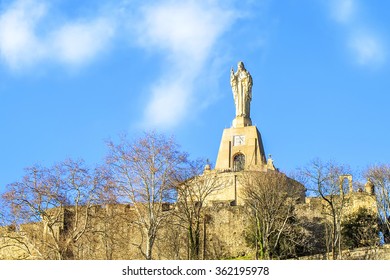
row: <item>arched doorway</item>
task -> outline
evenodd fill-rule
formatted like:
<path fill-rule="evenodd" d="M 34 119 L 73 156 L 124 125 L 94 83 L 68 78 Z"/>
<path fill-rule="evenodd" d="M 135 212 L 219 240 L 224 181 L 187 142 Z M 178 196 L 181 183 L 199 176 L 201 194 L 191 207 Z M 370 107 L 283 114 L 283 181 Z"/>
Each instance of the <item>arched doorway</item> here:
<path fill-rule="evenodd" d="M 235 155 L 233 159 L 233 171 L 240 171 L 244 170 L 245 164 L 245 155 L 241 153 L 239 153 Z"/>

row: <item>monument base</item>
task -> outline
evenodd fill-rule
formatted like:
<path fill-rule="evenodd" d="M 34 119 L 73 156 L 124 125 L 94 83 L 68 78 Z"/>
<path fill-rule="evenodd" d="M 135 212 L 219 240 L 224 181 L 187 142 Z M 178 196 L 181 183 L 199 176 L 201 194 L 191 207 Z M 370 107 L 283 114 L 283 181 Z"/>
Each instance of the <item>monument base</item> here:
<path fill-rule="evenodd" d="M 224 129 L 222 137 L 215 167 L 216 170 L 229 170 L 231 171 L 235 170 L 234 164 L 235 158 L 239 153 L 245 158 L 244 170 L 266 170 L 267 163 L 263 146 L 261 135 L 256 126 L 243 126 L 241 127 L 235 127 Z"/>
<path fill-rule="evenodd" d="M 233 120 L 232 125 L 233 129 L 234 128 L 250 126 L 252 125 L 251 119 L 247 117 L 239 116 L 238 116 Z"/>

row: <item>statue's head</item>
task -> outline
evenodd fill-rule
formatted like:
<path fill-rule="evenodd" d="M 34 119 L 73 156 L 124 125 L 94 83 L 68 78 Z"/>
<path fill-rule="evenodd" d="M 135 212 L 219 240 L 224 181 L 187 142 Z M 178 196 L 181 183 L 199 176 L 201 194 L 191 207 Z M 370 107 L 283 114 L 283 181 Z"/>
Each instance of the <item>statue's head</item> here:
<path fill-rule="evenodd" d="M 241 61 L 239 61 L 238 64 L 238 69 L 241 70 L 245 70 L 244 63 Z"/>

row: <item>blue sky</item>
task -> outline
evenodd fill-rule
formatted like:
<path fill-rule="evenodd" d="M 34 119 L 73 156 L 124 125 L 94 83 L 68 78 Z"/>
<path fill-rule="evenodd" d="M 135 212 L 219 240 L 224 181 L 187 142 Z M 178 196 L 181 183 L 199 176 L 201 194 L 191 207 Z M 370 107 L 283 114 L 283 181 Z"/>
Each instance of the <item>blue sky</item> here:
<path fill-rule="evenodd" d="M 317 157 L 348 164 L 357 169 L 378 163 L 389 163 L 390 155 L 389 142 L 390 65 L 389 2 L 376 0 L 248 0 L 244 1 L 222 0 L 189 1 L 185 0 L 154 1 L 126 0 L 77 1 L 72 0 L 1 0 L 0 7 L 0 188 L 22 177 L 24 168 L 35 164 L 50 165 L 68 158 L 83 158 L 90 165 L 102 162 L 107 150 L 104 140 L 117 138 L 121 132 L 134 136 L 153 128 L 176 137 L 177 142 L 193 157 L 203 157 L 215 162 L 223 129 L 229 127 L 234 117 L 234 105 L 229 80 L 230 68 L 242 60 L 251 73 L 254 83 L 251 116 L 261 133 L 267 154 L 272 154 L 275 165 L 283 171 L 289 172 Z"/>

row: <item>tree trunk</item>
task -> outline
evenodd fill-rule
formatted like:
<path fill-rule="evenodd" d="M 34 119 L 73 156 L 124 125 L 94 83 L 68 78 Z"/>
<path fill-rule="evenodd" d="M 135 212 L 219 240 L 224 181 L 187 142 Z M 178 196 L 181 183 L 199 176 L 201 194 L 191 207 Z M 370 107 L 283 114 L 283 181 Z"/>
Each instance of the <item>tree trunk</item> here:
<path fill-rule="evenodd" d="M 148 260 L 152 260 L 152 251 L 154 243 L 155 237 L 154 235 L 148 235 L 147 241 L 146 244 L 146 259 Z"/>

